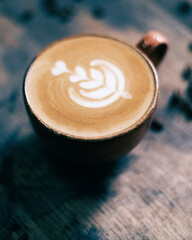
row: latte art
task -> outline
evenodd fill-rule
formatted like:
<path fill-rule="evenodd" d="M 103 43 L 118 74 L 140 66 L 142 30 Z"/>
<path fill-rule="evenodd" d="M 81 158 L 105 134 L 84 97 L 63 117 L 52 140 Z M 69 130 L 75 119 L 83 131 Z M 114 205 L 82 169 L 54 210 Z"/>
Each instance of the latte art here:
<path fill-rule="evenodd" d="M 115 40 L 101 37 L 89 36 L 82 36 L 73 38 L 65 39 L 55 43 L 42 52 L 31 65 L 26 76 L 26 83 L 25 88 L 26 96 L 32 111 L 45 125 L 62 134 L 82 139 L 98 139 L 108 137 L 120 132 L 123 132 L 136 123 L 148 110 L 153 101 L 155 85 L 154 77 L 149 65 L 141 55 L 134 48 Z"/>
<path fill-rule="evenodd" d="M 76 66 L 74 72 L 68 69 L 65 62 L 61 60 L 57 61 L 51 71 L 53 75 L 58 76 L 65 74 L 63 73 L 68 73 L 67 77 L 71 83 L 78 83 L 78 91 L 73 87 L 69 87 L 68 92 L 71 99 L 76 103 L 84 107 L 91 108 L 97 108 L 104 107 L 114 102 L 120 97 L 133 98 L 128 92 L 124 92 L 125 84 L 125 79 L 123 74 L 119 68 L 113 64 L 104 60 L 97 59 L 90 61 L 90 69 L 88 74 L 82 66 Z M 58 79 L 56 85 L 62 86 L 62 81 L 67 81 L 66 76 L 61 79 Z M 49 88 L 51 92 L 50 96 L 51 98 L 53 88 Z M 92 67 L 99 67 L 99 70 Z"/>

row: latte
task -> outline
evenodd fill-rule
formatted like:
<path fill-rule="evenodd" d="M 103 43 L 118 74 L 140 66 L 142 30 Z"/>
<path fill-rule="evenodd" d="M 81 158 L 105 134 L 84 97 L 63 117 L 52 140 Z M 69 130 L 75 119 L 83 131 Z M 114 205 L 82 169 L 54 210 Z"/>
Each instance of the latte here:
<path fill-rule="evenodd" d="M 130 46 L 115 40 L 107 38 L 94 36 L 82 36 L 61 40 L 51 45 L 42 52 L 31 65 L 26 76 L 25 92 L 27 100 L 33 112 L 40 121 L 50 128 L 60 133 L 77 138 L 90 139 L 98 139 L 109 137 L 128 130 L 138 121 L 143 117 L 150 107 L 153 101 L 156 86 L 153 73 L 150 66 L 140 53 Z"/>

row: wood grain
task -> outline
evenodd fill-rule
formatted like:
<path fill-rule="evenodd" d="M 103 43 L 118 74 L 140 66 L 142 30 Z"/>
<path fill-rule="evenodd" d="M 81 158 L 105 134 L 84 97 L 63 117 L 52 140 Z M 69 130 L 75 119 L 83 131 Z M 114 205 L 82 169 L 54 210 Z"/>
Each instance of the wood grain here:
<path fill-rule="evenodd" d="M 192 39 L 191 27 L 192 19 L 192 11 L 186 14 L 179 10 L 180 1 L 175 0 L 157 1 L 99 0 L 95 2 L 90 0 L 82 1 L 67 1 L 60 5 L 61 9 L 65 4 L 73 10 L 69 21 L 56 15 L 51 15 L 45 5 L 46 1 L 31 1 L 12 0 L 0 2 L 0 239 L 4 240 L 11 239 L 49 240 L 53 239 L 62 240 L 158 240 L 192 240 L 192 234 L 192 139 L 192 121 L 187 121 L 181 113 L 168 108 L 168 101 L 173 91 L 178 89 L 185 92 L 186 82 L 182 80 L 182 71 L 188 65 L 192 64 L 192 54 L 188 47 Z M 79 33 L 103 33 L 129 42 L 135 45 L 144 33 L 152 29 L 162 31 L 168 38 L 170 42 L 170 48 L 166 58 L 159 68 L 160 87 L 161 91 L 156 117 L 162 120 L 164 127 L 162 131 L 158 132 L 149 131 L 143 141 L 128 155 L 116 162 L 106 166 L 91 168 L 78 166 L 65 163 L 50 152 L 39 140 L 31 127 L 24 108 L 22 96 L 22 79 L 27 66 L 38 52 L 48 44 L 60 38 Z M 99 7 L 103 9 L 102 15 L 99 19 L 93 15 L 94 9 Z M 31 12 L 27 16 L 26 11 Z"/>

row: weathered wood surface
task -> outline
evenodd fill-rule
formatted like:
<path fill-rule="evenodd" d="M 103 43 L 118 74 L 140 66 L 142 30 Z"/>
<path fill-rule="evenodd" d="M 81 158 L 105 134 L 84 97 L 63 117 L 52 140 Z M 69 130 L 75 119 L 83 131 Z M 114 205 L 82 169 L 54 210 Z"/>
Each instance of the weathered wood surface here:
<path fill-rule="evenodd" d="M 51 15 L 50 10 L 45 8 L 45 1 L 0 0 L 0 7 L 0 236 L 0 240 L 14 239 L 47 240 L 52 239 L 61 240 L 102 240 L 106 239 L 111 240 L 163 240 L 192 239 L 192 121 L 187 121 L 184 116 L 177 111 L 172 111 L 167 107 L 169 98 L 173 91 L 186 89 L 186 82 L 182 80 L 182 71 L 188 65 L 192 64 L 192 54 L 189 50 L 189 45 L 192 41 L 192 10 L 179 9 L 181 1 L 174 0 L 152 1 L 104 0 L 55 1 L 68 8 L 64 16 Z M 170 48 L 166 58 L 159 68 L 160 85 L 161 93 L 156 118 L 162 119 L 165 128 L 160 132 L 149 131 L 140 145 L 117 163 L 102 168 L 88 169 L 77 166 L 67 166 L 56 161 L 56 156 L 51 155 L 44 145 L 39 141 L 29 123 L 24 107 L 22 97 L 22 80 L 25 70 L 32 59 L 43 47 L 60 38 L 79 33 L 96 33 L 107 34 L 135 44 L 145 32 L 152 29 L 160 30 L 170 39 Z M 104 8 L 95 11 L 98 6 Z"/>

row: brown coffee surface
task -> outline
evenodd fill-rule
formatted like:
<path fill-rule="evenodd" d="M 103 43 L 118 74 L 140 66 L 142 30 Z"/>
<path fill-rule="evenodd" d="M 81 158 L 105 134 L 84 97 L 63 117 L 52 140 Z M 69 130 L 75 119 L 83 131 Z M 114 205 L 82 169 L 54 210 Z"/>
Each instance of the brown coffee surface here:
<path fill-rule="evenodd" d="M 35 115 L 45 124 L 54 130 L 72 137 L 90 139 L 104 138 L 128 130 L 134 124 L 143 117 L 148 110 L 153 101 L 156 86 L 152 70 L 146 60 L 133 48 L 116 40 L 101 37 L 91 36 L 81 36 L 62 40 L 53 44 L 40 53 L 36 60 L 32 63 L 26 76 L 25 93 L 30 106 Z"/>

